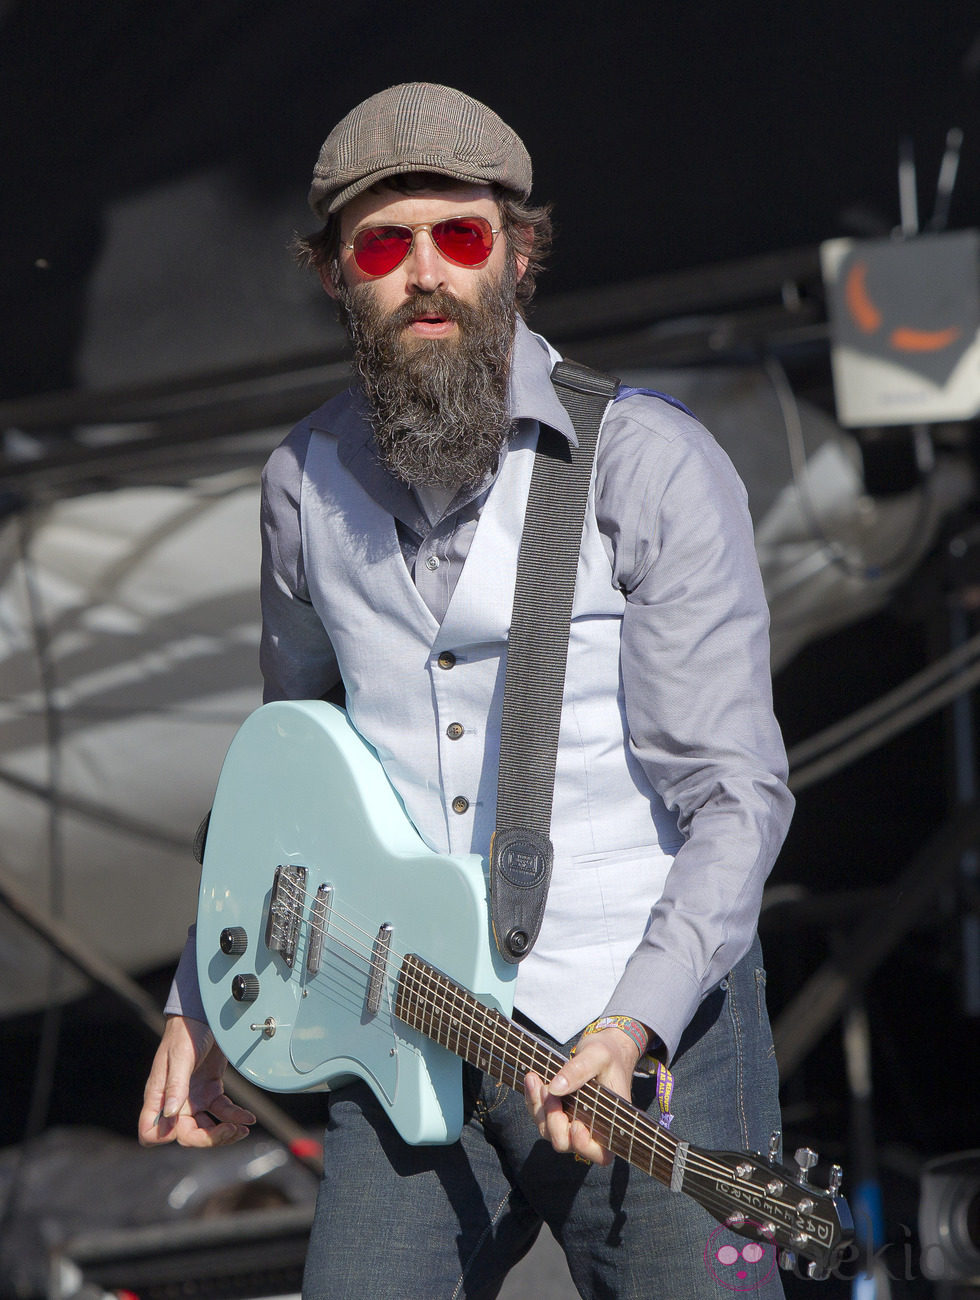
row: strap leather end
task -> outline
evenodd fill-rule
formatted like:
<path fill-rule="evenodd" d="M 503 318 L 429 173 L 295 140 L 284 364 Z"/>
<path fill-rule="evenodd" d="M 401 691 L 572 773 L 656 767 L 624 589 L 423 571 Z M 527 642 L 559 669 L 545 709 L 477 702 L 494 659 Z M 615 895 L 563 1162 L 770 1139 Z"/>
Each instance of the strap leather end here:
<path fill-rule="evenodd" d="M 529 954 L 537 939 L 543 917 L 553 863 L 553 845 L 546 835 L 524 828 L 498 828 L 492 836 L 490 850 L 490 895 L 491 917 L 495 941 L 502 958 L 510 964 L 517 964 Z"/>

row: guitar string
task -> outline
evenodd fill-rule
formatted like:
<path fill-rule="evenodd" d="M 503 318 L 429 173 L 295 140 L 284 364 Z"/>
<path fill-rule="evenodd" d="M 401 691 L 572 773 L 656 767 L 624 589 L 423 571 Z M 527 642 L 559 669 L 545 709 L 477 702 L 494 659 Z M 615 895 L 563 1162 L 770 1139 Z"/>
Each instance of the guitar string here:
<path fill-rule="evenodd" d="M 650 1160 L 649 1172 L 653 1174 L 652 1162 L 664 1153 L 658 1148 L 673 1142 L 676 1150 L 677 1139 L 668 1136 L 644 1113 L 605 1089 L 591 1080 L 578 1093 L 595 1093 L 603 1104 L 597 1108 L 610 1124 L 610 1140 L 618 1137 L 629 1145 L 631 1158 L 638 1141 Z M 720 1175 L 731 1178 L 728 1168 L 689 1149 L 688 1159 L 685 1169 L 685 1176 L 689 1173 L 696 1179 L 714 1179 Z M 532 1051 L 530 1057 L 525 1050 L 522 1063 L 534 1067 L 540 1067 L 540 1062 L 534 1059 L 533 1053 L 540 1047 L 549 1059 L 549 1065 L 563 1059 L 531 1036 Z M 491 1020 L 495 1038 L 501 1028 L 506 1038 L 511 1040 L 516 1036 L 504 1017 L 498 1019 L 485 1010 L 477 1012 L 484 1021 Z M 450 981 L 446 986 L 455 1004 L 453 1008 L 443 1005 L 442 1010 L 451 1015 L 453 1010 L 459 1012 L 474 1011 L 467 1002 L 460 1007 L 455 985 Z M 794 1206 L 766 1192 L 767 1203 L 789 1214 L 796 1212 Z M 731 1198 L 726 1198 L 723 1192 L 711 1198 L 718 1210 L 732 1212 Z M 465 1030 L 461 1027 L 454 1030 L 450 1028 L 445 1031 L 444 1045 L 449 1046 L 454 1035 L 458 1044 Z M 418 970 L 407 972 L 417 988 L 422 982 L 418 977 Z M 515 1027 L 518 1032 L 518 1044 L 527 1042 L 519 1027 Z M 430 1005 L 439 1006 L 440 998 L 438 994 L 435 998 L 429 998 Z M 632 1132 L 623 1124 L 624 1112 Z M 502 1072 L 498 1071 L 495 1076 L 506 1082 Z M 475 1031 L 483 1038 L 478 1024 Z M 423 968 L 423 973 L 428 981 L 428 972 Z M 702 1202 L 708 1209 L 706 1198 L 702 1198 Z M 512 1068 L 511 1073 L 516 1079 L 516 1070 Z M 440 1000 L 445 1004 L 445 991 Z M 590 1100 L 590 1096 L 585 1096 L 586 1103 Z M 648 1133 L 641 1132 L 643 1128 L 648 1129 Z M 436 979 L 441 979 L 436 971 Z M 710 1188 L 710 1181 L 705 1184 Z M 482 1004 L 476 1006 L 481 1009 Z M 754 1191 L 759 1192 L 757 1186 Z"/>
<path fill-rule="evenodd" d="M 586 1104 L 593 1095 L 606 1103 L 606 1118 L 609 1122 L 609 1139 L 615 1149 L 615 1138 L 619 1138 L 620 1148 L 616 1153 L 625 1154 L 634 1164 L 633 1156 L 637 1138 L 650 1158 L 648 1164 L 640 1166 L 656 1177 L 654 1164 L 660 1152 L 657 1145 L 668 1145 L 667 1136 L 647 1115 L 594 1081 L 590 1081 L 575 1094 L 569 1095 L 570 1102 L 583 1093 Z M 470 996 L 463 990 L 468 1001 L 459 1006 L 458 986 L 416 958 L 412 969 L 405 973 L 417 990 L 430 983 L 433 976 L 444 989 L 428 999 L 429 1008 L 436 1008 L 440 1015 L 452 1015 L 454 1011 L 476 1013 L 485 1021 L 491 1021 L 495 1040 L 498 1029 L 502 1029 L 506 1039 L 517 1037 L 519 1057 L 521 1044 L 531 1042 L 531 1054 L 524 1050 L 522 1063 L 537 1068 L 541 1063 L 534 1059 L 534 1052 L 540 1051 L 552 1066 L 563 1058 L 523 1030 L 479 1003 L 473 1009 L 468 1000 Z M 697 1200 L 723 1224 L 735 1209 L 745 1214 L 745 1207 L 742 1202 L 733 1202 L 731 1197 L 714 1184 L 719 1175 L 732 1179 L 727 1167 L 713 1160 L 704 1158 L 696 1151 L 689 1148 L 684 1171 L 684 1190 L 689 1191 L 689 1183 L 697 1182 L 704 1187 Z M 780 1222 L 780 1216 L 769 1210 L 756 1209 L 767 1219 L 772 1219 L 776 1240 L 783 1233 L 782 1245 L 789 1244 L 789 1238 L 784 1234 L 798 1230 L 798 1225 Z M 465 1030 L 461 1025 L 454 1029 L 448 1028 L 436 1039 L 451 1049 L 451 1040 L 455 1037 L 458 1054 L 462 1054 L 458 1049 Z M 766 1192 L 765 1199 L 769 1207 L 777 1207 L 790 1217 L 797 1212 L 794 1206 Z M 620 1122 L 624 1109 L 632 1125 L 632 1134 L 627 1132 Z M 419 1023 L 408 1021 L 425 1032 L 426 1017 L 422 1015 Z M 503 1083 L 508 1082 L 503 1071 L 496 1071 L 493 1075 Z M 485 1042 L 485 1036 L 477 1025 L 478 1041 Z M 446 1003 L 447 992 L 453 999 L 454 1007 L 449 1007 Z M 515 1081 L 518 1077 L 516 1068 L 512 1066 L 510 1072 Z M 668 1182 L 673 1153 L 669 1153 Z M 743 1230 L 743 1235 L 759 1236 L 747 1230 Z M 752 1190 L 761 1196 L 761 1190 L 755 1185 Z M 649 1136 L 637 1131 L 647 1127 Z M 698 1165 L 710 1172 L 698 1172 Z M 676 1150 L 677 1139 L 670 1136 Z M 770 1176 L 775 1176 L 773 1170 L 766 1169 Z M 623 1148 L 624 1137 L 629 1151 Z M 517 1088 L 516 1082 L 511 1082 L 510 1086 Z M 428 1019 L 431 1027 L 431 1009 Z M 753 1221 L 746 1216 L 748 1224 Z"/>
<path fill-rule="evenodd" d="M 352 916 L 333 906 L 328 906 L 325 939 L 334 938 L 336 946 L 346 950 L 355 961 L 372 964 L 376 937 L 374 931 L 359 925 Z M 305 886 L 288 876 L 283 887 L 279 916 L 300 923 L 304 921 L 307 896 Z M 611 1106 L 604 1098 L 600 1098 L 603 1104 L 598 1107 L 596 1117 L 613 1125 L 616 1115 L 615 1103 Z M 556 1053 L 544 1062 L 545 1068 L 554 1064 L 557 1070 L 566 1059 Z M 403 969 L 406 958 L 392 947 L 388 954 L 389 963 L 393 958 Z M 542 1069 L 542 1062 L 531 1059 L 529 1068 Z M 312 977 L 311 983 L 318 982 L 323 974 L 322 970 Z M 543 1043 L 541 1047 L 545 1053 L 549 1050 Z"/>
<path fill-rule="evenodd" d="M 376 935 L 373 931 L 357 924 L 353 918 L 331 905 L 327 907 L 324 931 L 324 944 L 331 938 L 341 939 L 332 923 L 337 922 L 347 927 L 346 941 L 337 945 L 357 962 L 367 963 L 369 968 L 373 961 Z M 596 1118 L 610 1126 L 610 1138 L 614 1137 L 616 1124 L 624 1105 L 628 1106 L 635 1131 L 638 1116 L 643 1125 L 654 1125 L 647 1115 L 607 1090 L 608 1097 L 597 1090 L 603 1087 L 592 1080 L 576 1093 L 590 1088 L 596 1090 L 596 1104 L 592 1107 Z M 695 1148 L 689 1147 L 685 1163 L 684 1175 L 709 1180 L 732 1176 L 726 1166 L 706 1156 Z M 305 886 L 288 877 L 289 884 L 283 891 L 283 897 L 290 901 L 278 914 L 298 923 L 304 923 L 307 894 Z M 635 1133 L 627 1140 L 634 1146 L 639 1139 L 643 1151 L 649 1153 L 651 1162 L 658 1157 L 657 1138 L 662 1139 L 665 1131 L 658 1127 L 652 1135 L 653 1139 Z M 546 1070 L 557 1062 L 559 1069 L 566 1059 L 530 1035 L 526 1035 L 544 1057 L 543 1065 Z M 391 947 L 386 955 L 389 963 L 394 959 L 404 971 L 406 956 Z M 790 1214 L 795 1212 L 793 1206 L 780 1200 L 767 1197 L 769 1203 L 778 1205 Z M 536 1060 L 532 1054 L 526 1065 L 536 1071 L 542 1067 L 542 1061 Z M 819 1194 L 820 1189 L 806 1188 L 806 1195 Z M 430 999 L 430 1005 L 433 1010 L 439 1010 L 439 1003 Z M 569 1103 L 574 1106 L 577 1094 L 569 1094 Z M 319 971 L 312 978 L 312 982 L 317 982 L 323 973 Z M 484 1010 L 484 1005 L 474 998 L 475 1006 Z M 488 1069 L 494 1077 L 506 1082 L 501 1076 Z M 470 1007 L 471 1028 L 477 1028 L 472 1022 L 473 1009 Z M 668 1136 L 675 1146 L 678 1140 L 672 1135 Z M 726 1203 L 723 1198 L 718 1203 L 723 1209 Z M 527 1032 L 515 1025 L 522 1036 Z M 516 1083 L 507 1086 L 517 1088 Z M 668 1158 L 672 1161 L 672 1152 Z"/>

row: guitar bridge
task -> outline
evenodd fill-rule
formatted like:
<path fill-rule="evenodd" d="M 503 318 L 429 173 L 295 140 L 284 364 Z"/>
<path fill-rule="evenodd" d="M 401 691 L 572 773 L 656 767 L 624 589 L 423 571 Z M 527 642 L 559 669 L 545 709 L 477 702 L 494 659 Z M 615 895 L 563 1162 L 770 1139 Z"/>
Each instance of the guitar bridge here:
<path fill-rule="evenodd" d="M 294 964 L 300 923 L 305 899 L 307 871 L 303 866 L 281 865 L 276 868 L 271 893 L 265 936 L 266 947 L 271 951 L 280 955 L 290 969 Z"/>

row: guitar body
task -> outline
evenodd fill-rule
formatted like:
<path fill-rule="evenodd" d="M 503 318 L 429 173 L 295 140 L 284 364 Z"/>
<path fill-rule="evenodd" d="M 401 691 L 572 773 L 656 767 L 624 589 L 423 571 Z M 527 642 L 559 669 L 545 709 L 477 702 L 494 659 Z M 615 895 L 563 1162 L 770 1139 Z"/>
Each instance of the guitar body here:
<path fill-rule="evenodd" d="M 529 1070 L 550 1079 L 565 1058 L 510 1018 L 517 967 L 502 960 L 493 941 L 484 861 L 477 855 L 439 855 L 422 843 L 373 750 L 358 736 L 343 711 L 320 701 L 270 703 L 248 717 L 229 748 L 216 790 L 204 856 L 197 925 L 197 964 L 205 1012 L 218 1045 L 239 1072 L 262 1088 L 285 1092 L 324 1089 L 358 1077 L 368 1083 L 407 1143 L 453 1143 L 462 1129 L 462 1059 L 518 1091 Z M 811 1277 L 826 1277 L 853 1236 L 849 1209 L 839 1193 L 841 1170 L 835 1166 L 826 1192 L 807 1179 L 815 1154 L 798 1151 L 796 1172 L 778 1162 L 778 1134 L 773 1135 L 769 1155 L 699 1150 L 593 1079 L 562 1101 L 568 1114 L 585 1122 L 604 1146 L 668 1186 L 691 1196 L 734 1233 L 779 1247 L 783 1263 L 807 1257 Z"/>
<path fill-rule="evenodd" d="M 205 1011 L 219 1047 L 241 1074 L 262 1088 L 285 1092 L 324 1089 L 358 1077 L 368 1082 L 401 1135 L 409 1143 L 449 1143 L 458 1137 L 462 1123 L 461 1061 L 456 1054 L 394 1016 L 395 988 L 403 956 L 414 952 L 474 993 L 482 1003 L 510 1015 L 516 968 L 500 959 L 491 936 L 484 861 L 477 855 L 440 855 L 423 844 L 373 750 L 359 737 L 342 710 L 318 700 L 266 704 L 249 717 L 234 738 L 222 768 L 211 815 L 203 866 L 197 925 L 197 964 Z"/>

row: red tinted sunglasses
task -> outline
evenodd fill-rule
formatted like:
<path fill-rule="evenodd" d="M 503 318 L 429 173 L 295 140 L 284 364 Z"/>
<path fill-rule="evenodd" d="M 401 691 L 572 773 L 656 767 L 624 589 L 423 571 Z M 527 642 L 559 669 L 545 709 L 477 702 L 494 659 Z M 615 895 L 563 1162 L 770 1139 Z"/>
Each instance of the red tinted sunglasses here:
<path fill-rule="evenodd" d="M 494 230 L 487 219 L 479 216 L 455 216 L 434 223 L 396 224 L 373 226 L 358 231 L 351 242 L 343 246 L 352 252 L 357 267 L 367 276 L 380 277 L 391 272 L 405 260 L 412 248 L 418 231 L 427 230 L 436 248 L 445 259 L 460 266 L 475 268 L 484 264 L 492 252 L 494 240 L 501 230 Z"/>

